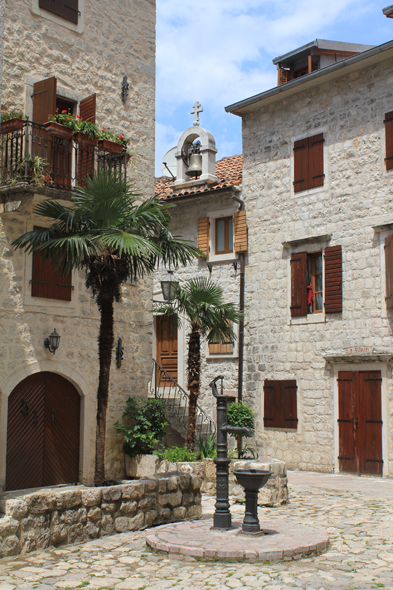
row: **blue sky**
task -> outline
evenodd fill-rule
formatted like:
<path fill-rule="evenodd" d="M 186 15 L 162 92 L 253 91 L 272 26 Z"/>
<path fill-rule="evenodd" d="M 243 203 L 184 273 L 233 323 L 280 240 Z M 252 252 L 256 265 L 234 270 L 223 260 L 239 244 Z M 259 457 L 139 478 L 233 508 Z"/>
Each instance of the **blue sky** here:
<path fill-rule="evenodd" d="M 364 0 L 332 0 L 321 2 L 304 0 L 157 0 L 157 82 L 156 105 L 156 175 L 161 175 L 160 163 L 167 150 L 175 146 L 181 133 L 194 123 L 190 111 L 196 99 L 202 103 L 201 126 L 211 131 L 215 137 L 218 150 L 217 159 L 241 152 L 241 119 L 225 112 L 224 107 L 237 101 L 256 94 L 276 85 L 277 71 L 271 59 L 317 38 L 377 45 L 393 39 L 393 19 L 386 19 L 381 10 L 390 4 L 391 0 L 383 2 Z"/>

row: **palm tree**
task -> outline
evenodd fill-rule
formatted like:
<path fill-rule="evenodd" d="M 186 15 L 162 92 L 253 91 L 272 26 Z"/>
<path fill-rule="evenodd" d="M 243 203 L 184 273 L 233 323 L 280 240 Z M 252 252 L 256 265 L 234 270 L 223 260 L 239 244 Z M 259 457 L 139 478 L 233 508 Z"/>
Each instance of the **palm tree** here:
<path fill-rule="evenodd" d="M 150 198 L 138 205 L 135 200 L 139 197 L 129 183 L 117 175 L 110 175 L 102 171 L 99 175 L 85 180 L 85 187 L 79 187 L 71 199 L 74 206 L 66 207 L 53 200 L 45 200 L 35 206 L 34 213 L 54 221 L 50 227 L 26 232 L 12 243 L 13 248 L 21 248 L 29 253 L 39 251 L 44 259 L 52 259 L 56 268 L 66 275 L 73 269 L 83 269 L 86 273 L 86 286 L 91 292 L 100 312 L 100 324 L 98 340 L 99 354 L 99 377 L 97 395 L 96 458 L 95 469 L 95 485 L 102 485 L 105 481 L 105 451 L 106 419 L 111 361 L 114 341 L 114 302 L 121 302 L 121 287 L 128 280 L 135 281 L 154 270 L 159 260 L 165 265 L 185 265 L 198 255 L 199 250 L 189 242 L 172 235 L 168 229 L 171 218 L 168 210 L 170 206 L 160 201 L 158 197 Z"/>
<path fill-rule="evenodd" d="M 197 400 L 200 394 L 201 355 L 200 357 L 201 336 L 207 337 L 208 342 L 222 343 L 235 340 L 233 325 L 239 323 L 244 316 L 234 304 L 224 302 L 222 289 L 208 278 L 200 277 L 188 281 L 183 287 L 176 285 L 174 295 L 171 301 L 157 309 L 157 313 L 172 316 L 172 329 L 176 329 L 184 317 L 190 323 L 188 346 L 187 371 L 189 395 L 189 401 L 186 443 L 189 450 L 193 451 L 195 446 L 196 414 Z"/>

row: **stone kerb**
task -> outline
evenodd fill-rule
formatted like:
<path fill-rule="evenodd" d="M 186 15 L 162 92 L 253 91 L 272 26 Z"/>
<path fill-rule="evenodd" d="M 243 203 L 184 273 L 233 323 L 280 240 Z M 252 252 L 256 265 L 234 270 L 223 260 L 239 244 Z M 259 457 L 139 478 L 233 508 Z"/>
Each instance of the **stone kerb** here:
<path fill-rule="evenodd" d="M 72 543 L 78 543 L 111 534 L 144 529 L 154 525 L 201 518 L 201 479 L 193 474 L 176 473 L 158 475 L 151 479 L 140 480 L 107 487 L 87 488 L 82 486 L 57 489 L 53 488 L 26 493 L 6 493 L 0 501 L 0 557 L 28 553 L 35 550 Z"/>

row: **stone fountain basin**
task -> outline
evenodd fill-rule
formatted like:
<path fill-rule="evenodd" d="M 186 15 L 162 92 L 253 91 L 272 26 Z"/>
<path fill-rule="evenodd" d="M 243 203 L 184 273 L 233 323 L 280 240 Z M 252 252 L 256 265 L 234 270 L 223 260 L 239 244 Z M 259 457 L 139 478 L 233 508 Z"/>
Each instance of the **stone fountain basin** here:
<path fill-rule="evenodd" d="M 245 490 L 250 491 L 254 491 L 256 492 L 265 485 L 270 477 L 274 473 L 271 471 L 267 471 L 252 469 L 238 469 L 233 471 L 233 475 L 234 474 L 238 482 Z"/>

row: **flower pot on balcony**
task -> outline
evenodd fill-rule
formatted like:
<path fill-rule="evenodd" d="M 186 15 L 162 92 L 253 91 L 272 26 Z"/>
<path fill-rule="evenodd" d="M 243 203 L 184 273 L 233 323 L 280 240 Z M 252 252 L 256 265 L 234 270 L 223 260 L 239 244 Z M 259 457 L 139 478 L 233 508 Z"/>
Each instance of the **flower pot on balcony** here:
<path fill-rule="evenodd" d="M 98 142 L 98 138 L 94 138 L 86 135 L 81 132 L 77 132 L 79 133 L 74 134 L 73 138 L 76 143 L 82 145 L 86 145 L 92 147 L 93 147 L 97 146 Z"/>
<path fill-rule="evenodd" d="M 115 154 L 120 154 L 122 153 L 124 148 L 122 144 L 108 140 L 104 139 L 106 140 L 100 140 L 98 143 L 99 149 L 105 151 Z"/>
<path fill-rule="evenodd" d="M 4 134 L 12 132 L 19 131 L 23 128 L 25 121 L 24 119 L 16 118 L 12 118 L 1 122 L 0 133 Z"/>
<path fill-rule="evenodd" d="M 53 121 L 49 121 L 44 124 L 45 132 L 50 135 L 66 139 L 71 139 L 73 134 L 73 130 L 69 127 L 67 127 L 59 123 Z"/>

